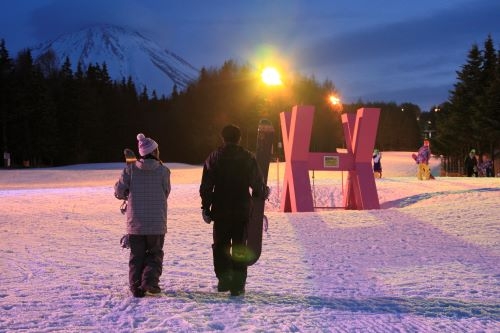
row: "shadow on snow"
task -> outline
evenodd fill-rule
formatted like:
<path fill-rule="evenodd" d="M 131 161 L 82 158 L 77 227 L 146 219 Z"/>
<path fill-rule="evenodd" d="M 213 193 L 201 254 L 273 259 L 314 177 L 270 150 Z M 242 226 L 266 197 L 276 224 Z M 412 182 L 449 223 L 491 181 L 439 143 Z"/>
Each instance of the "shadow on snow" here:
<path fill-rule="evenodd" d="M 452 191 L 444 191 L 427 193 L 423 193 L 391 201 L 386 202 L 380 205 L 382 209 L 395 208 L 403 208 L 434 197 L 442 195 L 459 194 L 467 193 L 480 192 L 496 192 L 500 191 L 500 189 L 496 188 L 481 188 L 479 189 L 464 190 Z"/>
<path fill-rule="evenodd" d="M 249 292 L 243 297 L 231 297 L 227 294 L 195 291 L 166 291 L 163 295 L 167 297 L 171 297 L 181 301 L 193 301 L 197 303 L 208 304 L 233 302 L 241 304 L 270 306 L 274 307 L 295 305 L 303 308 L 326 309 L 344 312 L 358 312 L 368 314 L 410 314 L 428 317 L 473 318 L 480 318 L 496 320 L 500 320 L 500 303 L 484 303 L 461 301 L 442 298 L 398 297 L 339 298 L 333 298 L 314 296 L 283 295 L 258 292 Z"/>

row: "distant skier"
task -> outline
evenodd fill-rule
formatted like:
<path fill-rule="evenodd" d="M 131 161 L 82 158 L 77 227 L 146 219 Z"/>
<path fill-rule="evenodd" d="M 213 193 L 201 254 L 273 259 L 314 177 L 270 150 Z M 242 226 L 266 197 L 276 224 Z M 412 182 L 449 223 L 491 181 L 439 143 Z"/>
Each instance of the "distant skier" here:
<path fill-rule="evenodd" d="M 479 175 L 485 177 L 493 177 L 493 161 L 488 157 L 490 156 L 486 153 L 482 155 L 482 160 L 478 165 Z"/>
<path fill-rule="evenodd" d="M 429 165 L 429 161 L 431 156 L 430 143 L 428 139 L 425 139 L 422 146 L 418 150 L 417 154 L 413 154 L 412 156 L 415 160 L 418 166 L 417 171 L 417 178 L 420 180 L 424 180 L 435 179 L 431 174 Z"/>
<path fill-rule="evenodd" d="M 382 174 L 381 157 L 381 153 L 378 149 L 374 149 L 373 156 L 373 169 L 375 178 L 382 178 Z"/>
<path fill-rule="evenodd" d="M 126 211 L 128 240 L 130 248 L 129 269 L 129 286 L 134 297 L 144 297 L 146 293 L 157 294 L 161 292 L 159 285 L 159 279 L 162 273 L 163 260 L 164 254 L 163 249 L 165 236 L 167 229 L 167 199 L 171 191 L 170 170 L 159 160 L 159 150 L 156 142 L 140 133 L 137 137 L 139 153 L 142 157 L 135 162 L 127 164 L 114 188 L 116 199 L 128 199 L 128 207 Z"/>
<path fill-rule="evenodd" d="M 478 176 L 478 163 L 477 159 L 475 155 L 476 153 L 475 149 L 471 149 L 468 155 L 465 159 L 464 164 L 465 172 L 467 177 Z"/>
<path fill-rule="evenodd" d="M 204 164 L 201 183 L 199 191 L 201 198 L 203 219 L 207 224 L 214 220 L 213 233 L 213 262 L 215 274 L 218 279 L 218 292 L 230 291 L 232 296 L 244 294 L 247 275 L 247 268 L 245 254 L 246 229 L 249 222 L 251 198 L 249 188 L 253 189 L 251 195 L 267 197 L 268 191 L 254 154 L 239 145 L 241 134 L 239 127 L 232 125 L 228 125 L 223 128 L 221 134 L 224 144 L 209 155 Z"/>

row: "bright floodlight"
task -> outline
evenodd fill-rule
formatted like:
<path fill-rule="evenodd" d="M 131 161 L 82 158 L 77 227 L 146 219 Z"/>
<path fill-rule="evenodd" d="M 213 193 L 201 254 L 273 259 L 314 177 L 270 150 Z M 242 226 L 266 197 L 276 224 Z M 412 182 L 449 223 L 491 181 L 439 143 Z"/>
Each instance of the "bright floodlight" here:
<path fill-rule="evenodd" d="M 279 85 L 283 84 L 282 83 L 279 72 L 274 68 L 272 67 L 266 67 L 262 72 L 261 77 L 263 82 L 267 85 L 274 86 Z"/>
<path fill-rule="evenodd" d="M 335 106 L 340 104 L 340 98 L 337 96 L 333 94 L 332 94 L 330 95 L 329 96 L 329 100 L 331 104 Z"/>

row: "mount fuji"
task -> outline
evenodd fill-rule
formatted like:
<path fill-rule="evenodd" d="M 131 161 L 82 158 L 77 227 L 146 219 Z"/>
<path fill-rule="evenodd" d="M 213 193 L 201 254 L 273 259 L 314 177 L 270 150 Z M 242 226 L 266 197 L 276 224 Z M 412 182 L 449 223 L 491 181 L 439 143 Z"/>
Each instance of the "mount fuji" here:
<path fill-rule="evenodd" d="M 34 60 L 52 49 L 57 57 L 56 66 L 60 67 L 68 56 L 74 71 L 80 62 L 84 70 L 90 65 L 106 63 L 109 75 L 112 80 L 120 81 L 131 77 L 137 88 L 141 91 L 146 86 L 150 94 L 154 89 L 158 96 L 164 95 L 168 96 L 172 93 L 174 85 L 180 90 L 185 88 L 188 84 L 198 77 L 199 71 L 195 67 L 179 56 L 169 50 L 163 49 L 156 43 L 137 32 L 121 27 L 110 25 L 99 25 L 86 28 L 77 32 L 62 35 L 52 40 L 42 43 L 31 49 Z"/>

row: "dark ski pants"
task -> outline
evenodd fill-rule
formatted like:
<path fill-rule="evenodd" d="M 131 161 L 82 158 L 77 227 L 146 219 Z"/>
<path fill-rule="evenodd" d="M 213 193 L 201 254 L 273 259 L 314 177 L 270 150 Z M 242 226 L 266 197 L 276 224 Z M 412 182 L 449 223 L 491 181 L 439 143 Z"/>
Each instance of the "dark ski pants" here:
<path fill-rule="evenodd" d="M 158 287 L 160 277 L 162 273 L 163 260 L 164 254 L 163 249 L 165 234 L 159 235 L 129 235 L 130 248 L 129 269 L 129 283 L 131 291 L 133 291 L 140 287 L 147 290 L 151 287 Z"/>
<path fill-rule="evenodd" d="M 231 288 L 236 290 L 244 288 L 247 276 L 247 266 L 244 260 L 239 255 L 244 248 L 246 237 L 246 228 L 249 218 L 247 212 L 231 212 L 219 213 L 215 218 L 213 234 L 213 238 L 214 242 L 212 246 L 213 252 L 213 261 L 215 274 L 219 280 L 224 282 L 231 281 Z"/>

